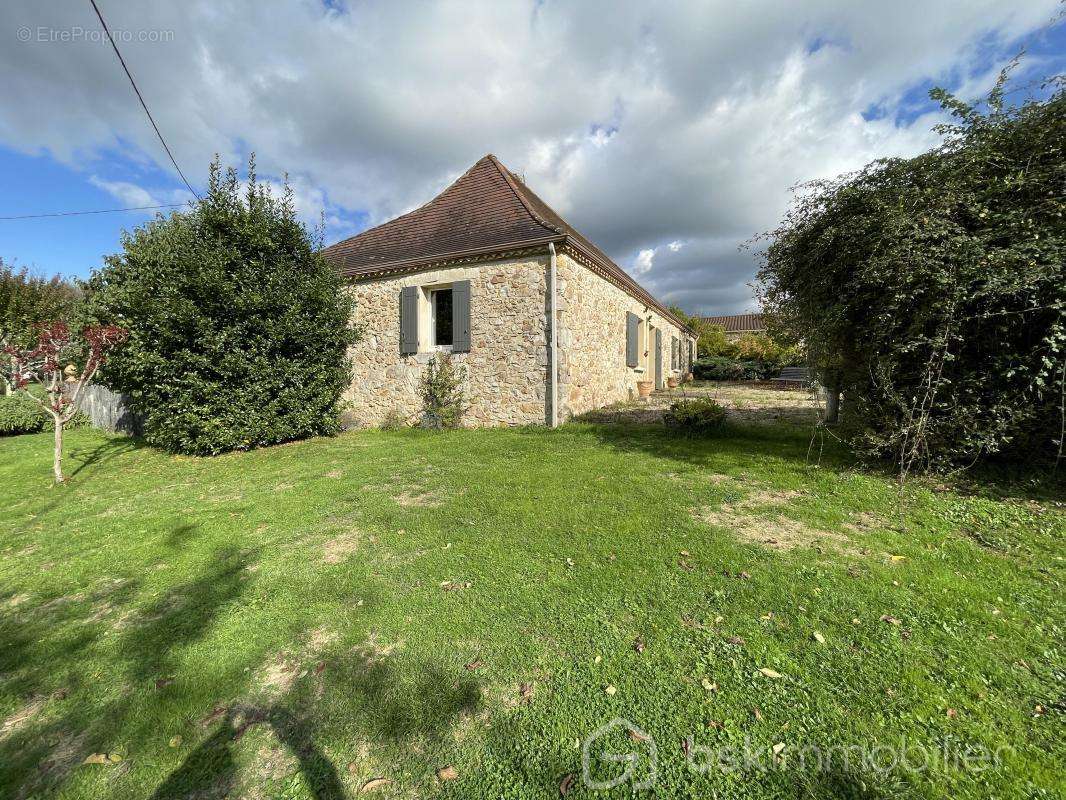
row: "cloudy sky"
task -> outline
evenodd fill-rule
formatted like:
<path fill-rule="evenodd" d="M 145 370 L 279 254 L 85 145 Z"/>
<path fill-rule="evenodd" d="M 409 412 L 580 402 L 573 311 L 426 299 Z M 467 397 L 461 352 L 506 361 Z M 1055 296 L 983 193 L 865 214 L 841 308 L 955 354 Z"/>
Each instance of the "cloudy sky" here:
<path fill-rule="evenodd" d="M 778 221 L 796 182 L 850 170 L 880 156 L 914 154 L 936 143 L 931 127 L 943 118 L 925 95 L 932 85 L 943 85 L 970 99 L 982 96 L 1003 64 L 1025 47 L 1018 83 L 1065 70 L 1066 37 L 1058 0 L 974 0 L 638 3 L 615 0 L 498 0 L 433 3 L 222 0 L 187 2 L 97 0 L 151 110 L 186 177 L 199 190 L 214 152 L 236 166 L 254 149 L 262 175 L 289 173 L 303 217 L 327 220 L 327 243 L 341 239 L 423 203 L 488 151 L 494 153 L 560 212 L 663 300 L 695 313 L 732 313 L 752 309 L 752 256 L 737 245 Z M 0 12 L 0 217 L 185 202 L 190 196 L 165 155 L 100 29 L 88 0 L 5 0 Z M 118 247 L 121 230 L 143 223 L 153 211 L 0 221 L 0 257 L 45 272 L 85 276 Z"/>

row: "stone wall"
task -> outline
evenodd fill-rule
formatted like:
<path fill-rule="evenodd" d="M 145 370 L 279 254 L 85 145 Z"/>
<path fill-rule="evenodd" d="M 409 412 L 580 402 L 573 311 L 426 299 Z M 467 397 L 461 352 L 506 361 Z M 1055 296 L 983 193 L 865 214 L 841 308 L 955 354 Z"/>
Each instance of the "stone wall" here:
<path fill-rule="evenodd" d="M 672 370 L 671 337 L 677 337 L 680 343 L 687 343 L 692 338 L 652 307 L 646 305 L 566 255 L 560 255 L 557 262 L 560 302 L 560 420 L 637 396 L 637 381 L 654 379 L 654 338 L 646 336 L 640 352 L 641 363 L 636 369 L 626 365 L 626 314 L 631 311 L 642 319 L 645 332 L 655 328 L 661 330 L 662 368 L 663 381 L 672 376 L 681 378 L 682 369 Z"/>
<path fill-rule="evenodd" d="M 356 282 L 350 288 L 356 299 L 355 322 L 364 327 L 363 339 L 353 347 L 353 380 L 344 398 L 351 402 L 346 416 L 357 425 L 377 426 L 393 412 L 412 423 L 418 420 L 421 409 L 418 388 L 421 375 L 432 355 L 427 346 L 428 320 L 420 320 L 419 354 L 400 356 L 399 298 L 401 287 L 434 285 L 469 279 L 471 286 L 471 352 L 452 356 L 468 370 L 466 395 L 469 406 L 462 423 L 467 426 L 545 424 L 546 418 L 547 349 L 545 291 L 549 260 L 546 251 L 543 255 L 481 263 Z"/>

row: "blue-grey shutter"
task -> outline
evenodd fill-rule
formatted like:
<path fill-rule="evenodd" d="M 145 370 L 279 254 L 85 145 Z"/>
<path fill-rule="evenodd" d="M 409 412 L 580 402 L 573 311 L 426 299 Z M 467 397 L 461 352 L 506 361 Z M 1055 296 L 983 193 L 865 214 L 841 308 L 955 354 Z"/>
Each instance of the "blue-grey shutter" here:
<path fill-rule="evenodd" d="M 671 369 L 674 370 L 678 369 L 679 365 L 679 341 L 677 337 L 671 336 Z"/>
<path fill-rule="evenodd" d="M 471 348 L 471 337 L 470 333 L 471 321 L 471 304 L 470 281 L 459 281 L 452 284 L 453 347 L 452 352 L 469 352 Z"/>
<path fill-rule="evenodd" d="M 637 367 L 639 362 L 638 345 L 640 318 L 635 314 L 631 312 L 627 312 L 626 339 L 626 364 L 630 367 Z"/>
<path fill-rule="evenodd" d="M 403 287 L 400 294 L 400 352 L 403 356 L 418 353 L 418 287 Z"/>

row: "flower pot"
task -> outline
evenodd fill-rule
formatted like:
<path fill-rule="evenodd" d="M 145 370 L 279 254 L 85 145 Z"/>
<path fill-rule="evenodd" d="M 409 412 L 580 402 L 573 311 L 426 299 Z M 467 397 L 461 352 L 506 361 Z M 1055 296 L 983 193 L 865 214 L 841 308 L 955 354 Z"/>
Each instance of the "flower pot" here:
<path fill-rule="evenodd" d="M 679 384 L 678 378 L 672 376 L 667 378 L 667 386 L 672 389 L 677 387 Z"/>
<path fill-rule="evenodd" d="M 692 382 L 694 379 L 694 374 L 691 372 L 689 372 L 685 374 L 684 378 L 684 382 Z"/>
<path fill-rule="evenodd" d="M 638 381 L 637 386 L 639 397 L 644 398 L 649 397 L 652 392 L 653 386 L 653 382 L 649 381 Z"/>

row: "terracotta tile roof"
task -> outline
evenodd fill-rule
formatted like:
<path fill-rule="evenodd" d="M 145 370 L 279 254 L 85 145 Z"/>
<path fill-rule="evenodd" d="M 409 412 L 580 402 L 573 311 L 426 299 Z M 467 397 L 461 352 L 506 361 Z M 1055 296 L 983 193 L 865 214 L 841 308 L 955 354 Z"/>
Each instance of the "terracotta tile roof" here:
<path fill-rule="evenodd" d="M 753 313 L 736 315 L 700 317 L 702 321 L 708 324 L 720 326 L 728 333 L 763 332 L 766 328 L 762 314 Z"/>
<path fill-rule="evenodd" d="M 557 247 L 567 248 L 596 271 L 682 327 L 687 327 L 629 276 L 602 251 L 568 224 L 490 153 L 481 159 L 439 195 L 421 207 L 388 222 L 326 248 L 322 253 L 342 274 L 355 278 L 412 270 L 438 262 L 477 256 L 487 257 L 500 252 L 555 243 Z"/>

